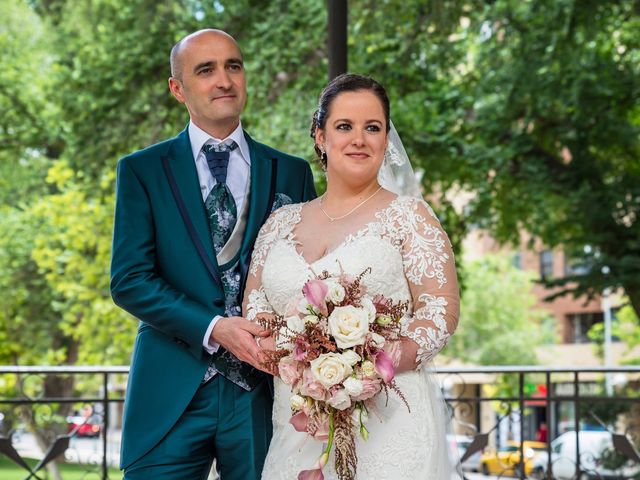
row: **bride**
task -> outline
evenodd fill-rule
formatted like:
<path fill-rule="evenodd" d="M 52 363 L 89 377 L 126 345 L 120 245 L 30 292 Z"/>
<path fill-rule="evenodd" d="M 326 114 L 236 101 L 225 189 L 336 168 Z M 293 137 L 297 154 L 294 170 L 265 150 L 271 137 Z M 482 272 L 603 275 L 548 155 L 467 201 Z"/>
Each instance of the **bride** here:
<path fill-rule="evenodd" d="M 263 227 L 256 242 L 248 279 L 244 304 L 246 317 L 253 320 L 259 315 L 284 314 L 287 303 L 299 294 L 306 281 L 325 270 L 334 275 L 342 271 L 356 275 L 371 266 L 371 272 L 362 279 L 370 295 L 381 294 L 396 301 L 410 300 L 410 308 L 403 324 L 402 354 L 396 369 L 396 382 L 410 406 L 410 412 L 396 395 L 378 395 L 377 407 L 368 419 L 369 440 L 356 440 L 358 460 L 357 474 L 359 479 L 417 479 L 450 480 L 454 475 L 445 435 L 446 411 L 429 372 L 429 362 L 444 346 L 458 324 L 459 296 L 454 260 L 450 243 L 431 208 L 421 198 L 401 143 L 391 125 L 389 100 L 383 87 L 371 78 L 348 74 L 337 77 L 322 92 L 311 128 L 315 146 L 327 176 L 327 189 L 324 195 L 310 202 L 285 206 L 274 212 Z M 274 383 L 273 435 L 262 476 L 266 480 L 293 480 L 303 470 L 311 468 L 322 452 L 323 444 L 289 425 L 291 388 L 276 377 Z M 324 470 L 325 479 L 337 479 L 331 457 Z M 261 348 L 275 349 L 275 340 L 271 338 L 261 341 Z"/>

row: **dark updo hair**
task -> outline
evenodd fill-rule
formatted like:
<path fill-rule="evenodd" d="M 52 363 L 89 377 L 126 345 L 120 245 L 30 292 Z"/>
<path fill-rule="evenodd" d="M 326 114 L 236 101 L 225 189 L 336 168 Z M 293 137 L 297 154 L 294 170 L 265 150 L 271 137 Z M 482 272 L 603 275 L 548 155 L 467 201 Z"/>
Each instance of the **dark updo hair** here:
<path fill-rule="evenodd" d="M 388 133 L 390 129 L 390 103 L 384 87 L 375 80 L 369 77 L 355 74 L 342 74 L 333 79 L 321 92 L 318 104 L 318 109 L 313 113 L 310 131 L 310 136 L 315 140 L 316 130 L 325 128 L 331 105 L 338 95 L 345 92 L 369 91 L 376 95 L 380 101 L 384 111 L 386 122 L 386 132 Z M 323 166 L 326 168 L 326 156 L 323 156 L 316 143 L 314 148 Z"/>

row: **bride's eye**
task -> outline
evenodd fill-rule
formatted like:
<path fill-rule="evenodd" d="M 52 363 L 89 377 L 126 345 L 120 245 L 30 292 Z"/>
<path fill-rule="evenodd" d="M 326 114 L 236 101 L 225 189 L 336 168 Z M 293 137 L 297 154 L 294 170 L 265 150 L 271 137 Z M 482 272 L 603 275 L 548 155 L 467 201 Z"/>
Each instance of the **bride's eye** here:
<path fill-rule="evenodd" d="M 351 125 L 347 123 L 341 123 L 336 126 L 337 131 L 338 130 L 340 130 L 347 131 L 351 129 Z"/>
<path fill-rule="evenodd" d="M 370 132 L 380 132 L 381 130 L 380 126 L 379 126 L 376 124 L 371 124 L 366 127 L 366 130 Z"/>

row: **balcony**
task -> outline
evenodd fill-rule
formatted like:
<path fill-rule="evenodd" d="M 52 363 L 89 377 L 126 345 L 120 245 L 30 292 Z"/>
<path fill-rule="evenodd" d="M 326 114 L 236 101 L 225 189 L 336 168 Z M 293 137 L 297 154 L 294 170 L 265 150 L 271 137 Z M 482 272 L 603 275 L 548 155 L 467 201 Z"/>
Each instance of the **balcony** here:
<path fill-rule="evenodd" d="M 636 445 L 640 444 L 640 367 L 599 368 L 595 367 L 515 367 L 439 368 L 437 374 L 452 419 L 450 439 L 453 457 L 461 459 L 465 478 L 556 478 L 560 480 L 598 478 L 640 478 L 640 460 Z M 7 466 L 23 472 L 25 478 L 44 479 L 46 466 L 54 463 L 82 470 L 88 478 L 114 479 L 123 477 L 118 471 L 121 417 L 128 367 L 5 367 L 0 367 L 0 468 Z M 74 391 L 82 394 L 64 395 L 50 394 L 57 391 Z"/>

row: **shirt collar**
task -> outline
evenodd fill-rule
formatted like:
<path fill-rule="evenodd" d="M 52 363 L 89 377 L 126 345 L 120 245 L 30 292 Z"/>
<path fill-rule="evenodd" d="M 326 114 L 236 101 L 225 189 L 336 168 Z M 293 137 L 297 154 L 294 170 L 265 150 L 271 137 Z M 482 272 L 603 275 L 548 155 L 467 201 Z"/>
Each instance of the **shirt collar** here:
<path fill-rule="evenodd" d="M 200 128 L 190 120 L 188 128 L 188 132 L 191 144 L 194 161 L 197 160 L 199 154 L 205 144 L 216 144 L 230 140 L 235 141 L 238 145 L 241 156 L 246 163 L 250 166 L 250 158 L 249 147 L 243 131 L 241 121 L 235 130 L 227 137 L 223 139 L 218 139 L 212 136 Z"/>

